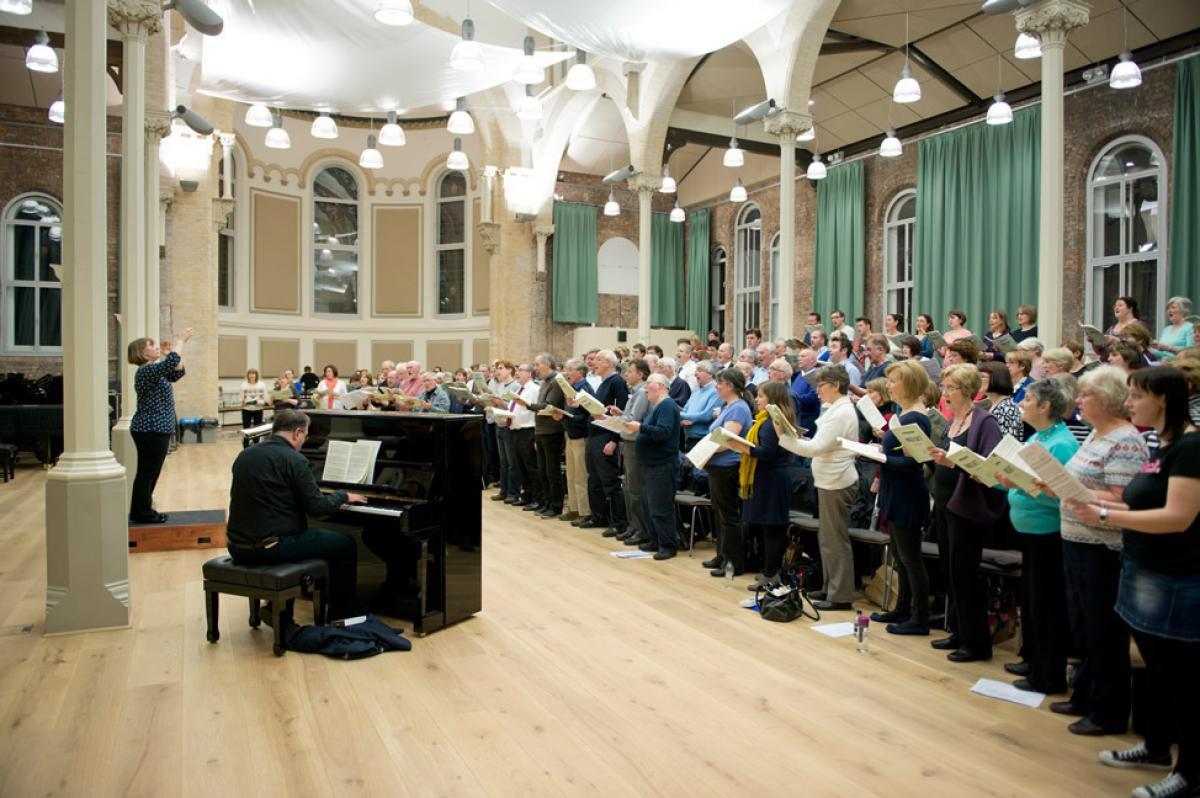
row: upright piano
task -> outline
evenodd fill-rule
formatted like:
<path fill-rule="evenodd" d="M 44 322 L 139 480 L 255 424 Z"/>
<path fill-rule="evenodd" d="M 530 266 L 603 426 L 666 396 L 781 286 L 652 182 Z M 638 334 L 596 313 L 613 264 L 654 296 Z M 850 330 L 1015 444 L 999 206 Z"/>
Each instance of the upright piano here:
<path fill-rule="evenodd" d="M 300 453 L 306 456 L 324 490 L 341 488 L 367 496 L 367 505 L 345 505 L 332 517 L 311 520 L 312 526 L 339 529 L 356 538 L 359 553 L 358 598 L 383 615 L 411 620 L 415 634 L 423 635 L 474 615 L 481 609 L 481 502 L 482 416 L 474 415 L 308 411 L 311 427 Z M 373 440 L 381 442 L 373 473 L 364 484 L 348 485 L 321 481 L 329 441 Z"/>

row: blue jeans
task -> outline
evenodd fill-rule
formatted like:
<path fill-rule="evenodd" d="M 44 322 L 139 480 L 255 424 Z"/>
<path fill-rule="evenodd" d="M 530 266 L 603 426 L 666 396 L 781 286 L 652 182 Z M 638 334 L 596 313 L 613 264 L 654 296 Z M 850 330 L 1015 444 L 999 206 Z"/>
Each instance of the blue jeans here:
<path fill-rule="evenodd" d="M 674 481 L 676 468 L 673 462 L 658 464 L 640 464 L 641 488 L 641 501 L 647 525 L 646 531 L 651 543 L 657 546 L 661 551 L 676 552 L 679 546 L 676 523 L 674 498 L 675 494 Z"/>
<path fill-rule="evenodd" d="M 1071 702 L 1108 733 L 1125 733 L 1130 712 L 1130 680 L 1129 629 L 1114 609 L 1120 578 L 1120 553 L 1099 544 L 1086 544 L 1063 540 L 1063 555 L 1068 611 L 1072 634 L 1084 660 L 1076 675 Z"/>

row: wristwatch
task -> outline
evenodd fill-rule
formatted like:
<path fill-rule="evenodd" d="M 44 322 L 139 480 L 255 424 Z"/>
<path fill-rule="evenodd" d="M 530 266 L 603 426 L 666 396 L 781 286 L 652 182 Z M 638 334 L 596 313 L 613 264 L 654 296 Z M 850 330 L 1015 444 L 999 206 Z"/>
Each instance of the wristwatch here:
<path fill-rule="evenodd" d="M 1107 524 L 1108 516 L 1108 510 L 1107 506 L 1102 506 L 1099 511 L 1099 520 L 1101 524 Z"/>

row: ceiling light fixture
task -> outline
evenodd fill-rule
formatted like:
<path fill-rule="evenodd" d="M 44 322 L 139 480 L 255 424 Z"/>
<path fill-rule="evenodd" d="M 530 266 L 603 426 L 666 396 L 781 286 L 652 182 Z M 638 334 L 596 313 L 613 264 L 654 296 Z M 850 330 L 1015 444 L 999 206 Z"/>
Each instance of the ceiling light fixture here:
<path fill-rule="evenodd" d="M 253 103 L 247 110 L 244 120 L 245 124 L 255 127 L 267 128 L 272 127 L 274 123 L 272 114 L 269 108 L 263 103 Z"/>
<path fill-rule="evenodd" d="M 403 26 L 411 24 L 414 19 L 414 12 L 410 0 L 380 0 L 374 13 L 374 19 L 379 23 L 391 26 Z"/>
<path fill-rule="evenodd" d="M 1028 33 L 1021 32 L 1017 38 L 1014 48 L 1014 57 L 1023 60 L 1034 59 L 1042 57 L 1042 52 L 1039 39 Z"/>
<path fill-rule="evenodd" d="M 472 135 L 475 131 L 475 126 L 472 118 L 466 109 L 466 97 L 459 97 L 456 101 L 456 108 L 450 115 L 447 126 L 448 132 L 457 135 Z"/>
<path fill-rule="evenodd" d="M 311 127 L 311 135 L 316 138 L 325 139 L 336 139 L 338 136 L 338 128 L 334 119 L 327 112 L 323 111 L 313 120 Z"/>
<path fill-rule="evenodd" d="M 997 92 L 994 97 L 994 101 L 989 108 L 986 117 L 986 123 L 993 126 L 1008 124 L 1013 121 L 1013 113 L 1010 105 L 1006 102 L 1002 88 L 1002 75 L 1003 57 L 998 55 L 997 80 Z"/>
<path fill-rule="evenodd" d="M 64 124 L 65 118 L 65 105 L 63 92 L 60 90 L 58 97 L 49 108 L 48 116 L 50 121 L 59 124 Z"/>
<path fill-rule="evenodd" d="M 272 128 L 267 132 L 265 139 L 265 146 L 274 149 L 290 149 L 290 136 L 283 127 L 283 121 L 281 113 L 274 113 Z"/>
<path fill-rule="evenodd" d="M 49 37 L 44 29 L 36 34 L 35 43 L 28 48 L 25 60 L 26 68 L 32 71 L 44 73 L 56 73 L 59 69 L 59 64 L 56 52 L 49 44 Z"/>
<path fill-rule="evenodd" d="M 393 110 L 388 112 L 388 121 L 381 129 L 379 135 L 379 144 L 385 146 L 404 146 L 406 142 L 405 134 L 402 128 L 397 121 L 398 116 L 397 111 Z"/>
<path fill-rule="evenodd" d="M 469 168 L 469 161 L 462 149 L 462 142 L 461 138 L 454 138 L 454 149 L 447 158 L 446 169 L 466 172 Z"/>
<path fill-rule="evenodd" d="M 532 36 L 525 36 L 523 44 L 524 53 L 520 59 L 514 74 L 515 81 L 529 85 L 541 83 L 544 79 L 544 70 L 538 63 L 534 55 L 534 40 Z"/>
<path fill-rule="evenodd" d="M 32 13 L 32 0 L 0 0 L 0 12 L 24 16 Z"/>
<path fill-rule="evenodd" d="M 360 155 L 359 164 L 361 167 L 374 170 L 383 168 L 384 163 L 381 152 L 376 148 L 376 135 L 369 135 L 367 141 L 367 146 Z"/>
<path fill-rule="evenodd" d="M 806 174 L 807 178 L 811 180 L 818 180 L 825 179 L 827 175 L 827 170 L 825 164 L 821 162 L 821 155 L 818 153 L 813 155 L 813 159 L 808 168 Z"/>
<path fill-rule="evenodd" d="M 1141 85 L 1142 81 L 1141 71 L 1137 64 L 1132 60 L 1132 55 L 1128 48 L 1128 31 L 1127 10 L 1123 4 L 1124 45 L 1118 61 L 1113 67 L 1109 77 L 1109 87 L 1118 90 L 1135 88 Z"/>
<path fill-rule="evenodd" d="M 674 194 L 677 190 L 677 185 L 675 180 L 669 173 L 669 166 L 664 166 L 664 170 L 662 178 L 662 182 L 659 189 L 660 193 L 669 194 Z"/>
<path fill-rule="evenodd" d="M 730 146 L 725 152 L 723 158 L 723 163 L 724 167 L 737 168 L 744 166 L 744 152 L 739 146 L 736 137 L 730 139 Z"/>
<path fill-rule="evenodd" d="M 747 201 L 747 192 L 740 177 L 735 180 L 735 184 L 732 188 L 729 195 L 729 201 L 740 203 Z"/>
<path fill-rule="evenodd" d="M 902 144 L 894 129 L 888 129 L 879 149 L 879 156 L 887 158 L 897 157 L 902 154 Z"/>
<path fill-rule="evenodd" d="M 453 48 L 450 58 L 450 66 L 457 71 L 470 72 L 478 71 L 484 68 L 482 49 L 478 42 L 474 41 L 475 27 L 473 20 L 468 16 L 462 22 L 462 38 Z"/>
<path fill-rule="evenodd" d="M 685 222 L 685 213 L 678 200 L 676 200 L 669 216 L 671 222 L 680 223 Z"/>
<path fill-rule="evenodd" d="M 586 62 L 586 53 L 582 50 L 576 49 L 576 62 L 569 71 L 566 80 L 566 87 L 574 91 L 589 91 L 596 88 L 596 82 L 595 75 L 592 69 Z"/>
<path fill-rule="evenodd" d="M 620 212 L 620 207 L 615 198 L 613 189 L 610 189 L 610 194 L 608 199 L 603 208 L 603 213 L 605 216 L 614 217 L 619 216 Z"/>
<path fill-rule="evenodd" d="M 525 88 L 525 96 L 521 98 L 518 103 L 516 113 L 519 119 L 529 121 L 538 121 L 542 119 L 543 114 L 541 101 L 534 95 L 532 85 L 527 84 Z"/>
<path fill-rule="evenodd" d="M 909 55 L 909 19 L 907 13 L 905 19 L 906 24 L 905 47 L 905 61 L 902 71 L 901 79 L 896 82 L 893 92 L 893 100 L 898 103 L 911 103 L 919 101 L 921 97 L 920 85 L 912 76 L 908 61 Z"/>

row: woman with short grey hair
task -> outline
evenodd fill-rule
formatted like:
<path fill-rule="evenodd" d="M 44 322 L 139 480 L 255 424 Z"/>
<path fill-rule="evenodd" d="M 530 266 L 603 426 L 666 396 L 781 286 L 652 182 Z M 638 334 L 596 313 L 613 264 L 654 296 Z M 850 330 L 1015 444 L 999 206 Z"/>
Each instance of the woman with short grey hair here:
<path fill-rule="evenodd" d="M 1166 306 L 1167 323 L 1163 328 L 1157 340 L 1153 341 L 1150 347 L 1159 360 L 1170 360 L 1175 358 L 1181 350 L 1192 345 L 1193 330 L 1188 318 L 1192 314 L 1193 304 L 1188 297 L 1176 296 L 1169 299 Z"/>

